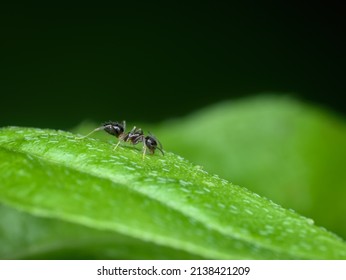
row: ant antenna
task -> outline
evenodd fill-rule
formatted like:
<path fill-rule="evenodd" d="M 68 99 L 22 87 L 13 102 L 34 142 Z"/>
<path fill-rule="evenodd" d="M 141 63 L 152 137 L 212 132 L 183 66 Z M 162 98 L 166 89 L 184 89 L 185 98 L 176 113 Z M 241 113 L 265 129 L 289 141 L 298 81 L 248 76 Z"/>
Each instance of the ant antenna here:
<path fill-rule="evenodd" d="M 156 147 L 162 154 L 164 157 L 164 154 L 161 143 L 158 141 L 158 142 L 160 146 L 161 147 Z"/>

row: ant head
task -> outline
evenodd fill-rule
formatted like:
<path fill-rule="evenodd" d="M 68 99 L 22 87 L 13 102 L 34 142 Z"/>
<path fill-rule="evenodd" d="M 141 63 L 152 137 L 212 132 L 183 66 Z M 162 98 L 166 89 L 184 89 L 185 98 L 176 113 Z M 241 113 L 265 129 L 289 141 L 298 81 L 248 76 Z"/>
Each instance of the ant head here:
<path fill-rule="evenodd" d="M 114 122 L 108 122 L 103 124 L 103 129 L 108 133 L 117 137 L 117 138 L 124 133 L 126 126 L 126 124 L 124 120 L 122 123 Z"/>
<path fill-rule="evenodd" d="M 162 146 L 158 139 L 154 136 L 150 134 L 150 135 L 145 137 L 145 144 L 148 149 L 149 149 L 152 154 L 154 153 L 156 149 L 159 149 L 162 154 L 164 155 L 164 153 L 162 149 Z"/>

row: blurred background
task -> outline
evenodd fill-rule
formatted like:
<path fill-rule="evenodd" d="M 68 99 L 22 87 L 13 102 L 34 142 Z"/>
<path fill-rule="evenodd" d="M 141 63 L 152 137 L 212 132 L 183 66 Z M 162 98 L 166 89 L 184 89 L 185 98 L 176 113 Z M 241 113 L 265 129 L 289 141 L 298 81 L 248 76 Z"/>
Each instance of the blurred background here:
<path fill-rule="evenodd" d="M 345 114 L 344 97 L 346 86 L 344 81 L 345 51 L 344 15 L 341 8 L 327 3 L 301 4 L 283 3 L 218 3 L 214 1 L 178 4 L 138 2 L 125 3 L 118 1 L 111 6 L 87 6 L 79 7 L 50 5 L 46 6 L 23 6 L 1 10 L 0 79 L 1 105 L 0 126 L 15 125 L 68 129 L 87 119 L 101 122 L 109 119 L 148 122 L 156 122 L 170 118 L 183 116 L 201 107 L 205 107 L 212 103 L 256 94 L 263 91 L 294 95 L 302 100 L 323 105 L 340 114 Z"/>
<path fill-rule="evenodd" d="M 315 220 L 316 224 L 323 226 L 346 239 L 346 163 L 345 92 L 345 18 L 343 8 L 320 2 L 296 5 L 283 2 L 254 4 L 246 2 L 230 3 L 205 2 L 177 4 L 138 2 L 124 3 L 119 1 L 110 6 L 88 6 L 85 2 L 82 7 L 30 6 L 1 10 L 0 79 L 1 106 L 0 126 L 12 125 L 62 129 L 71 129 L 78 126 L 77 132 L 87 133 L 101 122 L 112 120 L 125 120 L 136 125 L 145 124 L 153 126 L 167 150 L 175 152 L 202 166 L 207 170 L 253 191 Z M 273 99 L 256 99 L 262 92 L 270 92 Z M 326 108 L 323 113 L 312 108 Z M 91 121 L 88 125 L 80 123 L 87 120 Z"/>

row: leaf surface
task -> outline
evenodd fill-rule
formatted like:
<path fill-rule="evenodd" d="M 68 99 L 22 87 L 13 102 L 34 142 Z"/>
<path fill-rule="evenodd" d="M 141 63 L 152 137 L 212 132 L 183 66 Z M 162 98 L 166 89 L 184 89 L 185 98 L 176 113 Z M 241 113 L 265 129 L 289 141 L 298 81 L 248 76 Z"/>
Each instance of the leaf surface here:
<path fill-rule="evenodd" d="M 0 167 L 1 173 L 0 200 L 5 210 L 14 209 L 30 215 L 40 221 L 33 224 L 38 233 L 53 220 L 63 223 L 64 231 L 75 231 L 74 237 L 78 241 L 78 231 L 71 228 L 82 226 L 89 230 L 101 232 L 114 233 L 114 238 L 121 237 L 137 241 L 143 258 L 155 258 L 156 254 L 148 250 L 144 255 L 143 249 L 151 244 L 169 258 L 176 256 L 223 259 L 321 259 L 346 258 L 346 245 L 341 239 L 321 228 L 314 226 L 312 220 L 303 217 L 253 193 L 207 172 L 173 153 L 147 155 L 143 161 L 141 151 L 132 147 L 119 147 L 114 152 L 111 144 L 93 139 L 77 140 L 72 133 L 43 129 L 8 127 L 0 130 Z M 25 238 L 25 231 L 13 236 L 13 240 L 5 230 L 6 224 L 2 223 L 0 243 L 7 242 L 7 249 L 3 252 L 2 259 L 11 256 L 11 247 L 15 251 L 17 239 Z M 21 249 L 23 255 L 30 259 L 30 242 L 25 242 Z M 63 240 L 61 231 L 49 235 L 53 240 Z M 85 248 L 82 243 L 79 247 L 82 252 Z M 136 247 L 132 253 L 136 257 Z"/>
<path fill-rule="evenodd" d="M 194 113 L 182 119 L 166 122 L 155 129 L 167 149 L 203 166 L 209 171 L 272 200 L 286 208 L 291 208 L 301 214 L 311 218 L 319 225 L 325 227 L 346 239 L 346 174 L 345 170 L 346 162 L 346 124 L 343 119 L 323 109 L 307 105 L 288 97 L 258 96 L 244 100 L 219 103 Z"/>

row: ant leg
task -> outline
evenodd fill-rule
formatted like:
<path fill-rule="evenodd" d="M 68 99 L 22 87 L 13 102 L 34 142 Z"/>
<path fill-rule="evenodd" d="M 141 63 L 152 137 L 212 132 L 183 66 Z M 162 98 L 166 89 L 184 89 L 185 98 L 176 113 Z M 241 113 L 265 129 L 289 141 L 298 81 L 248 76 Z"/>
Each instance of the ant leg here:
<path fill-rule="evenodd" d="M 85 138 L 89 136 L 95 132 L 99 131 L 105 128 L 104 127 L 104 126 L 100 127 L 99 127 L 95 129 L 86 135 L 81 137 L 77 137 L 74 139 L 80 140 Z"/>
<path fill-rule="evenodd" d="M 116 150 L 119 145 L 121 141 L 119 140 L 118 142 L 113 149 L 113 151 Z"/>
<path fill-rule="evenodd" d="M 123 130 L 126 131 L 126 122 L 124 119 L 122 122 Z"/>
<path fill-rule="evenodd" d="M 146 152 L 147 147 L 146 146 L 144 142 L 143 150 L 143 154 L 142 158 L 144 161 Z"/>

